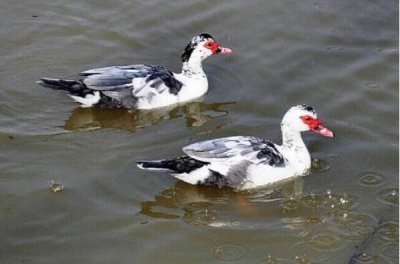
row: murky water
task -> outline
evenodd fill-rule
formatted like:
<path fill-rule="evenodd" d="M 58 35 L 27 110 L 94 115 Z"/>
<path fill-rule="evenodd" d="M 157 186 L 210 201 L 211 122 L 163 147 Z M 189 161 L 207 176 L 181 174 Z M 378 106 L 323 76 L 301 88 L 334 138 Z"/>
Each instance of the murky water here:
<path fill-rule="evenodd" d="M 0 263 L 344 263 L 398 263 L 399 224 L 398 153 L 398 1 L 281 1 L 45 1 L 4 1 L 0 2 L 0 59 Z M 327 126 L 336 132 L 336 138 L 332 140 L 309 134 L 304 137 L 314 160 L 311 175 L 264 189 L 240 193 L 227 189 L 190 186 L 167 176 L 138 170 L 135 165 L 137 159 L 179 156 L 181 147 L 197 140 L 230 135 L 256 135 L 280 141 L 279 122 L 289 106 L 305 102 L 315 107 Z M 209 58 L 204 66 L 209 78 L 210 90 L 204 100 L 164 111 L 132 112 L 117 110 L 81 109 L 63 94 L 38 87 L 34 82 L 41 76 L 67 76 L 92 67 L 138 63 L 161 64 L 179 72 L 181 50 L 192 36 L 204 32 L 210 33 L 222 44 L 233 49 L 233 56 Z"/>

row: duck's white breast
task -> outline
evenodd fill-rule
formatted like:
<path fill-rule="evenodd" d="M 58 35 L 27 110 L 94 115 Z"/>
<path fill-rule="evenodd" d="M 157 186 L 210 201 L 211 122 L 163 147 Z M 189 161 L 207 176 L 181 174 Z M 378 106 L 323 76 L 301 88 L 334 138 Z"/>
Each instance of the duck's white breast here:
<path fill-rule="evenodd" d="M 178 74 L 174 76 L 183 83 L 183 85 L 179 93 L 178 94 L 179 102 L 182 102 L 191 100 L 202 96 L 207 92 L 208 88 L 208 81 L 206 76 L 201 76 L 190 78 L 188 78 L 180 74 Z"/>

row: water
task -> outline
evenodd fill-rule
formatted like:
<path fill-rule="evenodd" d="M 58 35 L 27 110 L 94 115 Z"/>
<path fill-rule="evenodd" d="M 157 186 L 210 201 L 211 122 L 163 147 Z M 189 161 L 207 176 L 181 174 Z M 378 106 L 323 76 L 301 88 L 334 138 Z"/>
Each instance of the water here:
<path fill-rule="evenodd" d="M 394 1 L 162 1 L 16 1 L 3 0 L 1 4 L 0 55 L 0 263 L 311 263 L 398 263 L 398 88 L 398 3 Z M 309 133 L 303 135 L 314 160 L 311 175 L 271 187 L 249 192 L 237 192 L 227 189 L 191 187 L 168 176 L 138 170 L 135 165 L 137 159 L 179 156 L 181 147 L 195 141 L 229 135 L 256 135 L 280 141 L 279 122 L 289 106 L 305 102 L 315 107 L 327 126 L 337 134 L 333 140 Z M 222 44 L 233 49 L 232 56 L 209 58 L 204 66 L 209 78 L 210 90 L 203 101 L 164 111 L 139 112 L 81 109 L 63 94 L 38 87 L 34 81 L 43 76 L 70 76 L 79 71 L 96 67 L 142 63 L 161 64 L 179 72 L 181 51 L 191 37 L 202 32 L 209 32 Z"/>

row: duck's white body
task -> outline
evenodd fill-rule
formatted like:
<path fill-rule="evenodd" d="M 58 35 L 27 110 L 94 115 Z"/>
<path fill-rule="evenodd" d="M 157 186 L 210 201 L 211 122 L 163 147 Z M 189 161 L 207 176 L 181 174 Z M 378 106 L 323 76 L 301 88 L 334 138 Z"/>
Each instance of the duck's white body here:
<path fill-rule="evenodd" d="M 207 93 L 208 89 L 208 82 L 207 78 L 205 74 L 197 76 L 191 76 L 190 78 L 181 73 L 176 75 L 174 72 L 174 78 L 179 81 L 183 84 L 178 94 L 175 95 L 170 93 L 168 89 L 164 89 L 161 93 L 155 94 L 150 98 L 146 96 L 147 94 L 143 96 L 138 95 L 137 109 L 151 109 L 163 107 L 170 105 L 184 103 L 193 100 L 202 96 Z"/>
<path fill-rule="evenodd" d="M 143 169 L 154 170 L 167 170 L 175 177 L 190 184 L 197 184 L 227 186 L 242 189 L 248 189 L 267 185 L 293 177 L 305 175 L 311 166 L 311 157 L 301 137 L 301 132 L 309 130 L 316 132 L 324 136 L 333 137 L 333 132 L 323 127 L 315 112 L 311 107 L 300 105 L 291 108 L 284 117 L 281 124 L 282 134 L 282 145 L 278 145 L 266 140 L 256 137 L 236 136 L 209 140 L 192 144 L 183 148 L 183 152 L 187 155 L 179 158 L 155 161 L 138 161 L 138 166 Z"/>
<path fill-rule="evenodd" d="M 300 144 L 303 143 L 304 148 L 295 150 L 288 148 L 284 146 L 276 146 L 279 152 L 285 157 L 286 163 L 286 167 L 271 167 L 270 165 L 260 164 L 257 165 L 253 164 L 248 167 L 247 172 L 248 176 L 248 181 L 244 184 L 243 189 L 248 189 L 271 184 L 280 181 L 294 177 L 301 176 L 305 175 L 311 167 L 311 158 L 309 153 L 303 142 L 299 142 Z M 269 175 L 269 177 L 265 177 L 265 175 Z"/>
<path fill-rule="evenodd" d="M 161 66 L 147 65 L 137 64 L 139 65 L 117 66 L 93 69 L 79 73 L 84 77 L 78 80 L 68 80 L 43 78 L 38 82 L 44 86 L 68 92 L 68 95 L 84 107 L 130 108 L 141 109 L 153 109 L 176 104 L 193 100 L 204 95 L 208 89 L 208 81 L 202 67 L 202 61 L 213 54 L 227 54 L 232 53 L 230 49 L 222 47 L 208 34 L 202 34 L 193 38 L 186 47 L 182 56 L 183 67 L 181 73 L 174 73 Z"/>

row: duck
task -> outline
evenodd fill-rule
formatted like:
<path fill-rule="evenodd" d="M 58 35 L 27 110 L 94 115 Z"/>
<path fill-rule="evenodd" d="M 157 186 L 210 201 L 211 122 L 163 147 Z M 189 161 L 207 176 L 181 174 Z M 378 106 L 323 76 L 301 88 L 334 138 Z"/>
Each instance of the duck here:
<path fill-rule="evenodd" d="M 181 56 L 182 64 L 182 71 L 179 73 L 175 73 L 162 66 L 143 64 L 139 64 L 123 66 L 115 66 L 99 68 L 84 71 L 79 73 L 79 78 L 70 79 L 41 78 L 37 83 L 45 87 L 64 91 L 75 101 L 82 107 L 117 108 L 138 109 L 153 109 L 181 103 L 193 100 L 201 97 L 208 91 L 208 80 L 202 66 L 202 61 L 214 54 L 228 54 L 232 53 L 232 49 L 224 47 L 217 43 L 211 35 L 207 33 L 203 33 L 192 38 L 186 46 Z"/>
<path fill-rule="evenodd" d="M 137 166 L 141 169 L 153 171 L 168 172 L 174 177 L 189 184 L 224 187 L 245 190 L 269 185 L 298 176 L 305 176 L 311 168 L 311 159 L 310 154 L 302 138 L 301 133 L 307 131 L 311 131 L 325 137 L 334 138 L 334 133 L 324 126 L 313 107 L 304 104 L 291 107 L 285 114 L 281 122 L 282 142 L 281 146 L 263 138 L 251 136 L 232 136 L 208 140 L 191 144 L 182 148 L 185 155 L 176 158 L 145 161 L 137 161 Z"/>

